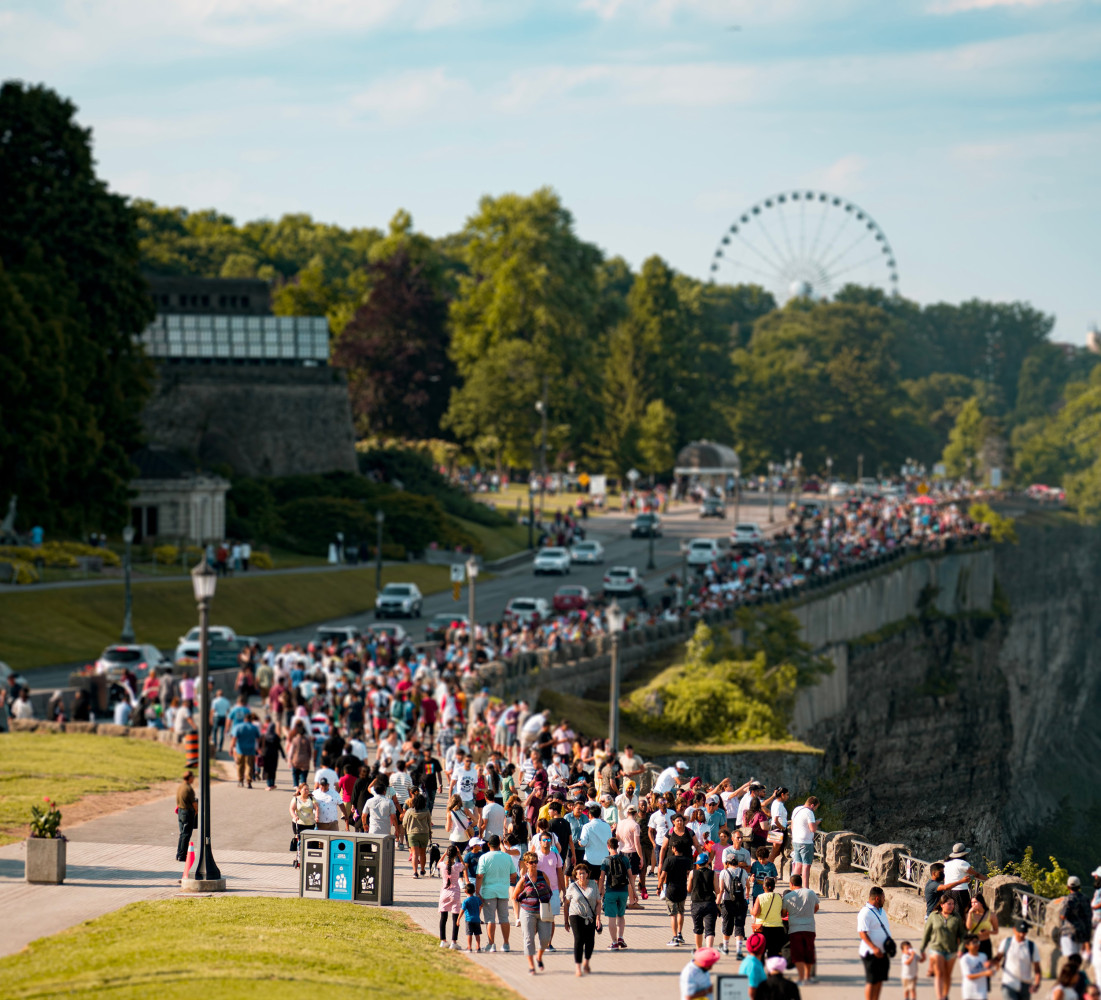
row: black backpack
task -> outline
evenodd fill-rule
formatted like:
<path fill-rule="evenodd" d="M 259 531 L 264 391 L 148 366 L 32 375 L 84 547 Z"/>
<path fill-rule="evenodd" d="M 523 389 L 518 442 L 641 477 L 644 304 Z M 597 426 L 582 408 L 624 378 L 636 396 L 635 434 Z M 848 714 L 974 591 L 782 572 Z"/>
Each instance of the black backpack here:
<path fill-rule="evenodd" d="M 609 868 L 606 880 L 607 890 L 620 891 L 628 888 L 629 882 L 629 874 L 628 863 L 622 855 L 617 854 L 609 858 Z"/>

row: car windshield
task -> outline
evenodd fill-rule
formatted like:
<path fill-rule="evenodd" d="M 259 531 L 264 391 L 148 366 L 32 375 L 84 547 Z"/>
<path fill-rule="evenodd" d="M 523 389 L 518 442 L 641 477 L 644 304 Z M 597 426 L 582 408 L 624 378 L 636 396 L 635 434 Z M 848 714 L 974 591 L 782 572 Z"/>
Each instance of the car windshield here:
<path fill-rule="evenodd" d="M 627 569 L 612 569 L 608 575 L 615 576 L 631 576 L 631 571 Z"/>
<path fill-rule="evenodd" d="M 387 584 L 383 591 L 383 595 L 388 596 L 405 597 L 410 595 L 410 589 L 409 585 Z"/>
<path fill-rule="evenodd" d="M 583 592 L 582 588 L 578 587 L 561 587 L 558 592 L 560 596 L 580 596 Z"/>
<path fill-rule="evenodd" d="M 446 614 L 438 614 L 431 619 L 431 624 L 436 625 L 441 625 L 445 624 L 449 625 L 454 622 L 466 622 L 465 616 L 461 616 Z"/>
<path fill-rule="evenodd" d="M 596 548 L 596 543 L 590 542 L 583 542 L 575 545 L 573 549 L 581 551 L 594 551 Z"/>
<path fill-rule="evenodd" d="M 513 611 L 530 611 L 535 609 L 535 602 L 531 600 L 515 600 L 511 602 L 511 607 Z"/>
<path fill-rule="evenodd" d="M 142 651 L 137 649 L 113 648 L 105 651 L 104 655 L 104 659 L 111 662 L 122 663 L 133 663 L 142 659 Z"/>
<path fill-rule="evenodd" d="M 710 550 L 714 544 L 711 541 L 703 540 L 692 542 L 692 548 Z"/>
<path fill-rule="evenodd" d="M 740 524 L 736 526 L 736 530 L 743 532 L 747 532 L 751 533 L 756 531 L 757 529 L 756 525 L 751 523 L 746 524 Z"/>
<path fill-rule="evenodd" d="M 567 554 L 565 549 L 559 548 L 548 548 L 543 551 L 543 555 L 556 558 L 561 557 L 565 557 Z"/>

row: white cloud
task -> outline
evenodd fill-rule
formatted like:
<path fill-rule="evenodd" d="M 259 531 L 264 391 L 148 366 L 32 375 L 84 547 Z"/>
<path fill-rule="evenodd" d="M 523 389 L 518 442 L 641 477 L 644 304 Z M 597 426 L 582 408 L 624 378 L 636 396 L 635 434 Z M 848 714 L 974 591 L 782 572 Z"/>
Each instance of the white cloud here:
<path fill-rule="evenodd" d="M 863 174 L 868 164 L 867 158 L 854 153 L 839 158 L 818 174 L 812 176 L 811 185 L 822 188 L 828 191 L 849 192 L 859 190 Z"/>
<path fill-rule="evenodd" d="M 349 103 L 352 109 L 385 120 L 423 119 L 427 115 L 465 111 L 472 105 L 473 90 L 467 81 L 450 76 L 442 67 L 429 70 L 417 70 L 378 80 L 352 98 Z"/>
<path fill-rule="evenodd" d="M 1064 2 L 1066 0 L 934 0 L 927 7 L 928 13 L 939 14 L 952 14 L 975 10 L 983 10 L 1004 7 L 1027 8 L 1034 8 Z"/>

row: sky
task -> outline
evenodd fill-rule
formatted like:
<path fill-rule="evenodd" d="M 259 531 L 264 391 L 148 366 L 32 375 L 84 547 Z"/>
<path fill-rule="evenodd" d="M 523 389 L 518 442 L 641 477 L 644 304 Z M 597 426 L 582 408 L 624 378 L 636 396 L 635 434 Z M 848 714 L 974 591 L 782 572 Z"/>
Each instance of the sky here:
<path fill-rule="evenodd" d="M 116 192 L 194 209 L 214 207 L 241 221 L 299 211 L 344 226 L 384 226 L 400 207 L 411 212 L 417 228 L 436 236 L 459 230 L 483 196 L 553 187 L 574 216 L 578 235 L 636 266 L 655 252 L 686 273 L 706 278 L 721 238 L 744 213 L 779 191 L 830 192 L 868 212 L 894 253 L 900 293 L 919 301 L 1024 300 L 1057 317 L 1054 339 L 1082 343 L 1089 325 L 1101 317 L 1101 0 L 155 0 L 0 0 L 0 77 L 47 84 L 76 103 L 80 122 L 92 128 L 99 172 Z M 722 261 L 722 280 L 761 280 L 744 262 Z M 887 277 L 877 259 L 869 281 Z M 823 250 L 808 238 L 805 257 Z"/>

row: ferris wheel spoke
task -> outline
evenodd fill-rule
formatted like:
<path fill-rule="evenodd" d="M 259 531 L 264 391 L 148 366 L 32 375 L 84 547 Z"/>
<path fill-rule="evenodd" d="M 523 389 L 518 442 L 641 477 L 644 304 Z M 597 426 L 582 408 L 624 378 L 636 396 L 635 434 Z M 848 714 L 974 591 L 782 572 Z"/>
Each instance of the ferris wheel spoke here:
<path fill-rule="evenodd" d="M 800 201 L 800 223 L 799 246 L 799 251 L 800 257 L 804 256 L 805 238 L 806 208 L 806 201 Z"/>
<path fill-rule="evenodd" d="M 818 244 L 829 215 L 828 210 L 823 209 L 820 214 L 819 218 L 819 222 L 808 252 L 808 257 L 814 258 Z"/>
<path fill-rule="evenodd" d="M 751 243 L 739 231 L 738 237 L 744 245 L 768 265 L 768 267 L 777 272 L 781 270 L 782 265 L 779 265 Z"/>
<path fill-rule="evenodd" d="M 785 260 L 785 256 L 782 250 L 777 245 L 767 227 L 762 225 L 760 229 L 765 238 L 774 252 L 777 258 L 782 262 Z M 784 265 L 781 263 L 780 268 Z"/>
<path fill-rule="evenodd" d="M 776 280 L 776 275 L 749 264 L 727 257 L 726 260 L 736 267 L 747 270 L 759 275 L 771 283 Z"/>
<path fill-rule="evenodd" d="M 849 218 L 846 214 L 842 213 L 840 223 L 829 240 L 821 250 L 817 254 L 818 259 L 824 259 L 832 252 L 833 248 L 846 230 L 849 222 Z"/>
<path fill-rule="evenodd" d="M 881 255 L 877 252 L 870 255 L 857 262 L 850 264 L 844 268 L 830 272 L 831 280 L 835 279 L 840 276 L 879 259 Z"/>
<path fill-rule="evenodd" d="M 841 252 L 828 259 L 823 258 L 822 266 L 824 270 L 831 271 L 844 260 L 844 258 L 865 240 L 868 236 L 868 231 L 865 230 Z"/>
<path fill-rule="evenodd" d="M 789 235 L 788 228 L 782 205 L 777 202 L 776 210 L 781 224 L 785 245 L 788 250 L 789 258 L 795 259 L 796 255 L 792 247 Z"/>

